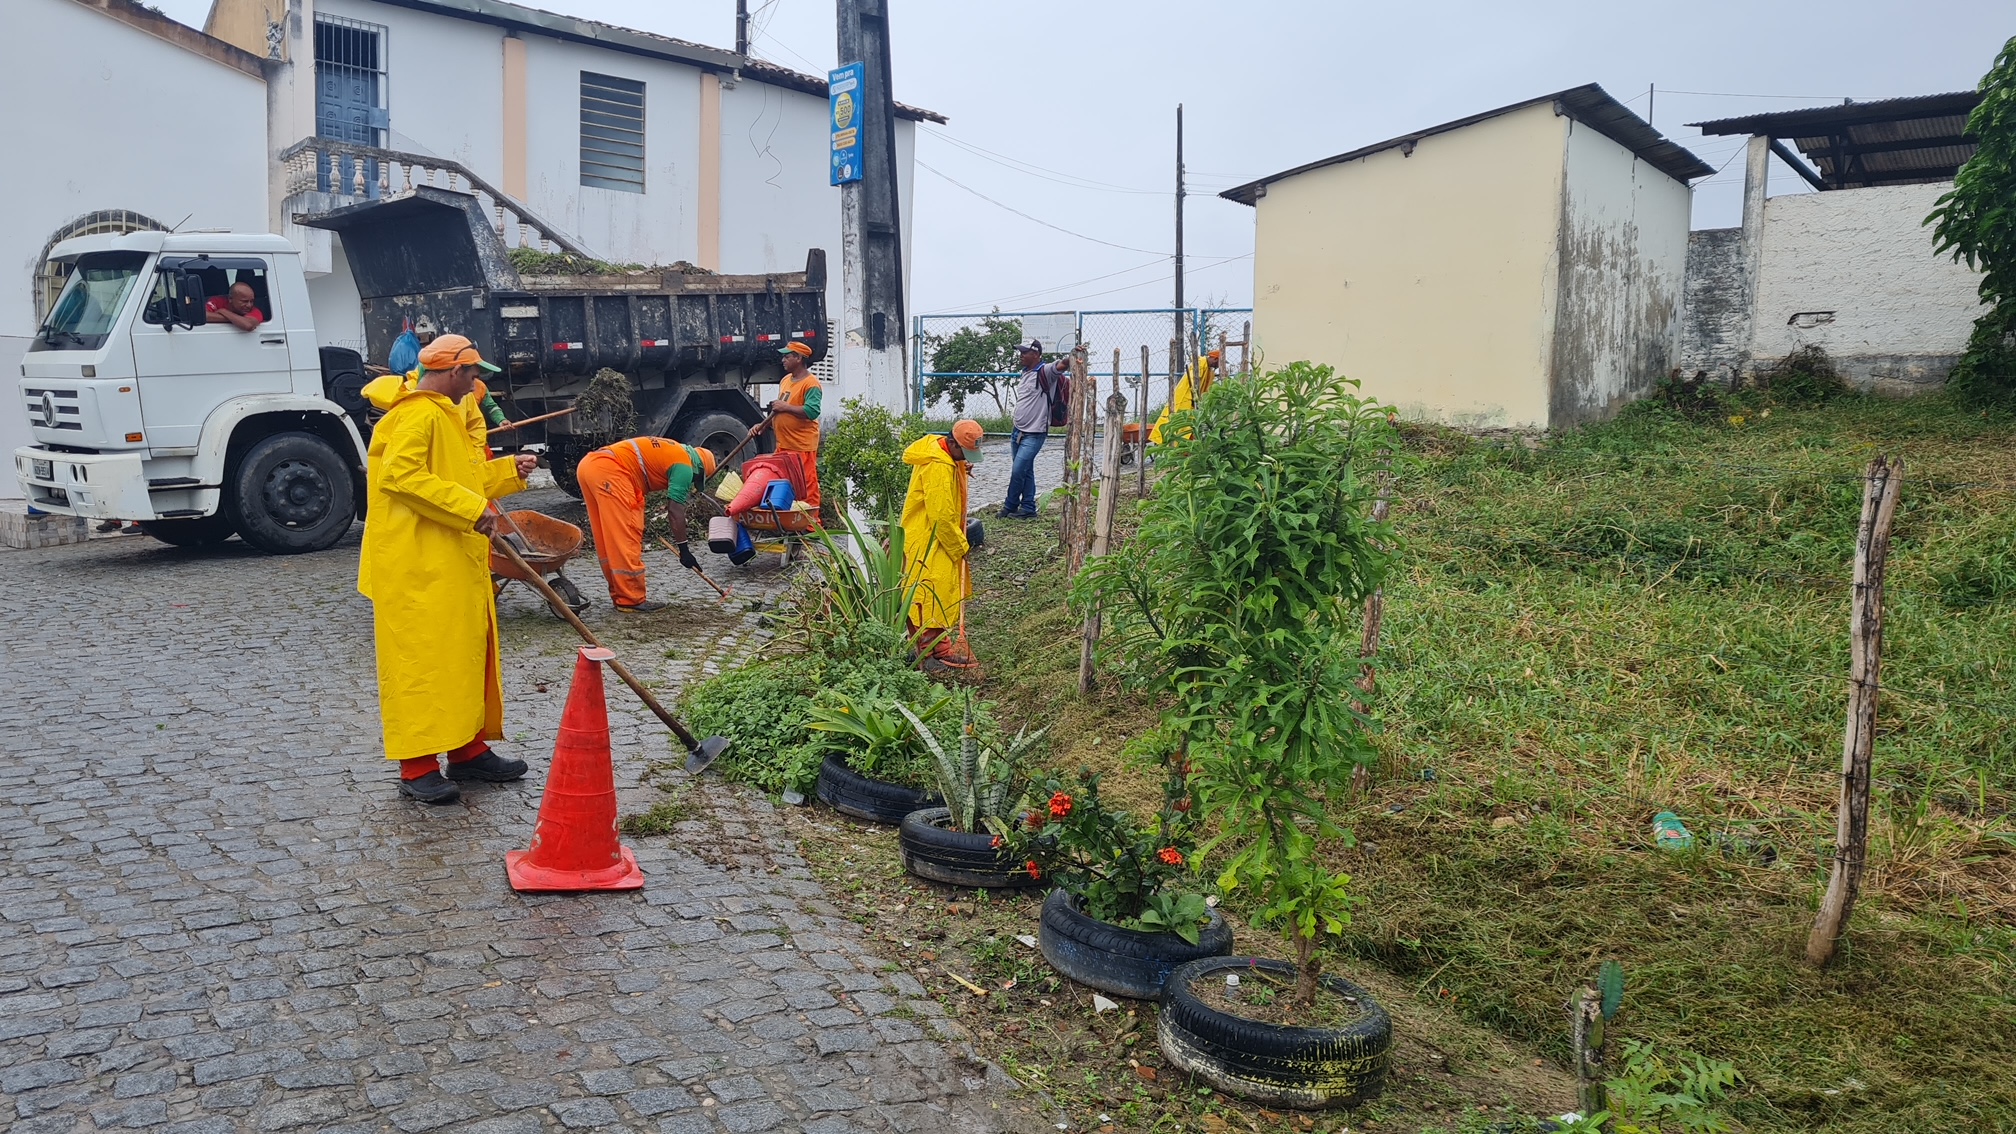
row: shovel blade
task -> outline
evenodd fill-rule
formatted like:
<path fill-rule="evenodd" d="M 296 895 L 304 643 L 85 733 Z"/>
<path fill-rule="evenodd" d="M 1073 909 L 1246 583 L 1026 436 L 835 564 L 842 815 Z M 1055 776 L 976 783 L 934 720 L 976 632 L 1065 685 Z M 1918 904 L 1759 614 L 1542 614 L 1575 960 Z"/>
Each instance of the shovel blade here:
<path fill-rule="evenodd" d="M 697 747 L 690 753 L 684 769 L 690 774 L 697 775 L 703 772 L 716 760 L 729 749 L 731 741 L 721 736 L 712 736 L 701 741 Z"/>

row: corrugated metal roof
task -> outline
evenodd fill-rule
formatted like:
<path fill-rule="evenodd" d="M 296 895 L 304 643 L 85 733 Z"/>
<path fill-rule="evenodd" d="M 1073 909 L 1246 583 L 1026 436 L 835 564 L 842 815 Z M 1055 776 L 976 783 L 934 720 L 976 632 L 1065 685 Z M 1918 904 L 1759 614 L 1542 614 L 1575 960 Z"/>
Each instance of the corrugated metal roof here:
<path fill-rule="evenodd" d="M 1476 124 L 1510 113 L 1552 101 L 1558 112 L 1584 124 L 1621 144 L 1665 174 L 1681 181 L 1710 175 L 1715 171 L 1688 150 L 1665 137 L 1596 84 L 1589 84 L 1537 97 L 1400 136 L 1297 167 L 1226 190 L 1219 196 L 1252 206 L 1265 185 L 1330 165 L 1352 161 L 1391 149 L 1410 146 L 1426 138 Z"/>
<path fill-rule="evenodd" d="M 1816 166 L 1820 188 L 1826 190 L 1951 180 L 1977 147 L 1965 134 L 1968 116 L 1981 97 L 1976 91 L 1965 91 L 1775 112 L 1691 124 L 1707 135 L 1762 135 L 1791 141 Z"/>

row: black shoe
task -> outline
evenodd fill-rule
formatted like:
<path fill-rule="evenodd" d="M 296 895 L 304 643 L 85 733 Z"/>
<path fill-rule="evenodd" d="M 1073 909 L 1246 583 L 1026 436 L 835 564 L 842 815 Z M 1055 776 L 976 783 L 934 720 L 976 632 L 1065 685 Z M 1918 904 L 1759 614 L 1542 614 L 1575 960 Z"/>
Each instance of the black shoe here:
<path fill-rule="evenodd" d="M 1007 519 L 1016 517 L 1019 513 L 1004 507 L 996 513 L 998 519 Z"/>
<path fill-rule="evenodd" d="M 482 781 L 496 783 L 512 782 L 524 777 L 529 769 L 524 760 L 502 758 L 487 748 L 482 754 L 470 760 L 449 763 L 447 777 L 455 781 Z"/>
<path fill-rule="evenodd" d="M 424 776 L 414 779 L 401 779 L 400 790 L 402 794 L 429 805 L 445 805 L 458 802 L 461 796 L 461 789 L 442 775 L 439 771 L 431 771 Z"/>
<path fill-rule="evenodd" d="M 644 614 L 656 612 L 665 609 L 666 603 L 651 600 L 647 600 L 638 604 L 630 605 L 615 604 L 615 609 L 620 612 L 635 614 Z"/>

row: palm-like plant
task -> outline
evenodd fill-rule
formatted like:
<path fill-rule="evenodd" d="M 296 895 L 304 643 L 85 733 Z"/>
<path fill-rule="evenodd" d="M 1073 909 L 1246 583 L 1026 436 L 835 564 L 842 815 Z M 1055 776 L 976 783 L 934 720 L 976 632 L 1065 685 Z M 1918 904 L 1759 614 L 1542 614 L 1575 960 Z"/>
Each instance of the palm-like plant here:
<path fill-rule="evenodd" d="M 952 701 L 948 694 L 914 714 L 900 702 L 879 701 L 863 697 L 848 697 L 827 690 L 811 710 L 807 728 L 847 739 L 847 764 L 859 773 L 886 779 L 908 766 L 919 736 L 932 736 L 922 725 L 938 716 Z M 891 706 L 901 710 L 901 715 L 890 711 Z M 917 734 L 912 733 L 912 724 L 919 726 Z"/>
<path fill-rule="evenodd" d="M 939 790 L 951 812 L 952 829 L 975 833 L 984 825 L 997 831 L 1005 830 L 1004 816 L 1009 808 L 1018 765 L 1047 732 L 1047 727 L 1030 733 L 1025 727 L 1003 748 L 982 741 L 976 730 L 970 695 L 966 699 L 958 756 L 949 754 L 921 719 L 902 703 L 896 706 L 935 758 Z"/>
<path fill-rule="evenodd" d="M 844 547 L 825 529 L 814 530 L 807 546 L 820 583 L 809 599 L 801 594 L 799 629 L 811 645 L 836 636 L 858 637 L 862 627 L 875 627 L 887 631 L 880 639 L 902 643 L 894 652 L 903 657 L 915 650 L 916 634 L 908 625 L 919 582 L 905 582 L 905 534 L 899 523 L 889 523 L 886 544 L 867 535 L 850 514 L 841 514 L 852 546 Z"/>

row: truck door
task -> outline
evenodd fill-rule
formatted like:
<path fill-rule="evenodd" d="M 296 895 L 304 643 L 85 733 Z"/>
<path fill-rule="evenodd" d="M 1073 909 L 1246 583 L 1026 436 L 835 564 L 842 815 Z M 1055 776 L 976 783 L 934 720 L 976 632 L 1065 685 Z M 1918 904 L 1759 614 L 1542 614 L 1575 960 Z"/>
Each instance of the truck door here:
<path fill-rule="evenodd" d="M 252 331 L 243 330 L 227 321 L 191 328 L 169 328 L 157 300 L 167 296 L 171 275 L 157 273 L 152 298 L 133 327 L 132 342 L 147 445 L 156 450 L 196 447 L 206 418 L 220 403 L 240 395 L 287 393 L 292 385 L 284 312 L 276 309 L 277 291 L 267 285 L 272 263 L 263 256 L 235 255 L 201 258 L 166 258 L 163 267 L 178 266 L 194 269 L 203 280 L 205 293 L 213 302 L 226 301 L 234 287 L 242 285 L 252 290 L 254 306 L 263 319 Z"/>

